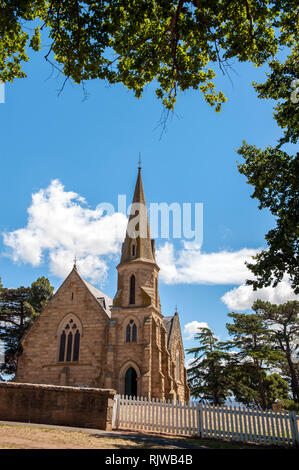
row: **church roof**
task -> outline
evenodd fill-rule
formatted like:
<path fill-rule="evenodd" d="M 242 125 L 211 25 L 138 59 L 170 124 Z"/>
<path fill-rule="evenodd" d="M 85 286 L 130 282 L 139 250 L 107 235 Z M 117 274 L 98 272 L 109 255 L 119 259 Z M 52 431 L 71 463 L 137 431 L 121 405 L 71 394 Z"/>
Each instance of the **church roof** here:
<path fill-rule="evenodd" d="M 172 329 L 174 316 L 170 316 L 172 317 L 164 317 L 163 320 L 163 324 L 166 330 L 167 334 L 167 342 L 168 342 L 167 346 L 169 346 L 170 342 L 171 332 Z"/>
<path fill-rule="evenodd" d="M 168 349 L 169 349 L 173 341 L 176 336 L 175 331 L 179 331 L 181 336 L 181 334 L 179 318 L 177 310 L 174 315 L 170 317 L 164 317 L 163 320 L 163 324 L 166 330 L 167 334 L 167 345 Z"/>
<path fill-rule="evenodd" d="M 163 320 L 163 324 L 168 334 L 170 333 L 171 325 L 172 327 L 173 316 L 171 317 L 164 317 Z"/>
<path fill-rule="evenodd" d="M 84 283 L 93 296 L 95 297 L 97 301 L 101 306 L 107 314 L 110 318 L 111 316 L 111 312 L 110 308 L 113 304 L 113 300 L 108 296 L 97 288 L 84 279 L 82 279 Z"/>

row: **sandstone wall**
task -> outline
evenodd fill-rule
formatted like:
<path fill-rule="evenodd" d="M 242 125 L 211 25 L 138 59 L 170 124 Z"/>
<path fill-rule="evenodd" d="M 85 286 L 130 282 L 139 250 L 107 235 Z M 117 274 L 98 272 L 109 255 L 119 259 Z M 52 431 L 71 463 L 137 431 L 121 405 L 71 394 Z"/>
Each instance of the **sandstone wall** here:
<path fill-rule="evenodd" d="M 111 389 L 79 388 L 63 386 L 43 385 L 37 385 L 22 383 L 0 382 L 0 420 L 27 422 L 93 428 L 107 430 L 112 430 L 112 415 L 115 391 Z"/>

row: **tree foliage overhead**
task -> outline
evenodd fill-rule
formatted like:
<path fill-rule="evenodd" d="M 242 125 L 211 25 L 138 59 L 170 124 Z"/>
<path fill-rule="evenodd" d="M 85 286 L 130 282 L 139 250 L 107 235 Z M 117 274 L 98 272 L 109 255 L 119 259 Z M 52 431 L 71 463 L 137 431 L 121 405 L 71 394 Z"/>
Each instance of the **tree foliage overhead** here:
<path fill-rule="evenodd" d="M 156 94 L 168 109 L 173 109 L 178 90 L 200 89 L 208 103 L 219 111 L 225 98 L 221 91 L 217 92 L 213 80 L 216 72 L 210 66 L 217 64 L 224 70 L 231 58 L 260 65 L 275 55 L 280 45 L 292 46 L 295 42 L 297 23 L 297 2 L 278 0 L 150 0 L 113 0 L 109 1 L 49 0 L 23 0 L 7 1 L 0 1 L 0 78 L 3 82 L 26 76 L 21 63 L 28 60 L 27 46 L 37 52 L 41 47 L 41 30 L 46 29 L 51 41 L 45 57 L 64 73 L 66 78 L 72 78 L 77 83 L 96 78 L 106 79 L 109 83 L 122 83 L 138 97 L 142 95 L 145 85 L 153 81 L 157 82 Z M 29 29 L 33 20 L 37 20 L 32 35 Z"/>
<path fill-rule="evenodd" d="M 259 199 L 259 209 L 268 208 L 276 219 L 276 226 L 265 235 L 268 248 L 260 251 L 257 255 L 253 257 L 254 262 L 246 263 L 247 267 L 255 274 L 255 279 L 246 281 L 255 288 L 259 288 L 271 285 L 275 286 L 282 280 L 284 276 L 288 275 L 295 293 L 299 293 L 299 246 L 298 242 L 299 236 L 299 154 L 295 157 L 279 149 L 268 147 L 264 150 L 259 149 L 255 146 L 245 144 L 237 151 L 247 161 L 239 166 L 239 171 L 247 177 L 247 182 L 255 188 L 251 198 Z"/>
<path fill-rule="evenodd" d="M 275 286 L 287 275 L 295 292 L 299 294 L 299 153 L 291 155 L 281 149 L 285 143 L 294 144 L 298 141 L 299 131 L 299 106 L 293 84 L 299 78 L 299 47 L 297 46 L 282 65 L 276 60 L 270 63 L 270 72 L 265 84 L 254 84 L 260 98 L 272 99 L 276 101 L 276 105 L 274 109 L 274 117 L 278 124 L 283 130 L 283 135 L 275 147 L 269 146 L 264 149 L 259 149 L 254 145 L 249 145 L 245 142 L 237 152 L 246 160 L 238 165 L 239 172 L 247 177 L 247 183 L 254 187 L 254 191 L 251 197 L 259 200 L 259 209 L 268 208 L 277 220 L 276 227 L 270 230 L 265 237 L 268 245 L 267 249 L 260 252 L 253 258 L 255 262 L 246 264 L 255 275 L 255 279 L 246 281 L 255 289 L 271 285 Z"/>
<path fill-rule="evenodd" d="M 297 42 L 291 53 L 287 58 L 284 63 L 280 63 L 277 59 L 270 62 L 270 73 L 267 73 L 267 79 L 264 83 L 260 84 L 253 82 L 253 85 L 257 92 L 260 99 L 273 99 L 277 103 L 274 109 L 274 118 L 279 126 L 284 130 L 284 136 L 280 139 L 276 148 L 280 148 L 284 144 L 289 142 L 293 144 L 297 142 L 299 135 L 299 110 L 298 101 L 299 95 L 297 83 L 297 92 L 293 83 L 298 80 L 299 74 L 299 45 Z"/>

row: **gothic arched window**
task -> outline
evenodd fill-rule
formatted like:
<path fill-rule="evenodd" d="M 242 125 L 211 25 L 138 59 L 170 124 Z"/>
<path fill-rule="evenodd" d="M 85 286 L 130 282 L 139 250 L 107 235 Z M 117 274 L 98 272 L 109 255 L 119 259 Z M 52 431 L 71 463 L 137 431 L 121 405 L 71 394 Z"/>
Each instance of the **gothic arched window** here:
<path fill-rule="evenodd" d="M 126 330 L 126 342 L 130 342 L 131 338 L 131 328 L 130 324 L 128 324 Z"/>
<path fill-rule="evenodd" d="M 78 327 L 75 321 L 71 317 L 65 324 L 63 329 L 60 335 L 59 356 L 59 362 L 71 362 L 79 360 L 80 338 L 80 332 Z"/>
<path fill-rule="evenodd" d="M 135 323 L 133 323 L 132 328 L 132 342 L 136 342 L 137 340 L 137 328 Z"/>
<path fill-rule="evenodd" d="M 131 253 L 132 257 L 135 257 L 136 255 L 136 245 L 134 242 L 131 247 Z"/>
<path fill-rule="evenodd" d="M 65 351 L 66 335 L 64 329 L 63 331 L 60 338 L 60 344 L 59 357 L 59 361 L 62 362 L 64 361 Z"/>
<path fill-rule="evenodd" d="M 74 337 L 74 346 L 73 357 L 73 361 L 77 361 L 79 360 L 79 356 L 80 340 L 80 334 L 79 330 L 77 330 Z"/>
<path fill-rule="evenodd" d="M 130 278 L 130 299 L 129 303 L 131 304 L 135 304 L 135 277 L 133 274 Z"/>
<path fill-rule="evenodd" d="M 136 342 L 137 340 L 137 327 L 134 321 L 135 320 L 130 320 L 126 328 L 126 342 Z"/>

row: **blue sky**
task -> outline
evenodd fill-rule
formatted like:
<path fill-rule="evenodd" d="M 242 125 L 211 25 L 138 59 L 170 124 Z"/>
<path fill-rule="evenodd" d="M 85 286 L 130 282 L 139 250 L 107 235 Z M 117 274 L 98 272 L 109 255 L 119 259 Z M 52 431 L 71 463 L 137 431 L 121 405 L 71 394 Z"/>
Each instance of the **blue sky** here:
<path fill-rule="evenodd" d="M 225 303 L 220 299 L 227 293 L 240 287 L 244 282 L 244 274 L 235 274 L 233 283 L 225 274 L 236 269 L 245 255 L 265 246 L 264 235 L 274 224 L 274 220 L 267 210 L 259 211 L 257 201 L 250 199 L 252 189 L 238 172 L 236 161 L 241 159 L 235 151 L 244 140 L 259 147 L 274 144 L 281 133 L 272 116 L 274 102 L 258 99 L 250 82 L 264 82 L 266 67 L 257 69 L 251 65 L 235 63 L 230 79 L 218 72 L 216 84 L 228 98 L 221 113 L 217 113 L 205 103 L 199 91 L 188 91 L 178 97 L 175 112 L 168 120 L 166 132 L 161 136 L 162 129 L 159 123 L 162 111 L 161 102 L 156 99 L 153 85 L 148 86 L 142 98 L 138 100 L 121 85 L 110 86 L 99 80 L 86 83 L 88 97 L 85 101 L 81 86 L 68 83 L 58 98 L 57 93 L 62 84 L 62 78 L 51 74 L 51 67 L 43 61 L 43 52 L 34 55 L 24 67 L 29 77 L 5 86 L 5 103 L 0 105 L 1 138 L 0 143 L 1 174 L 0 273 L 4 287 L 28 285 L 42 275 L 48 277 L 56 289 L 63 280 L 62 264 L 68 272 L 71 268 L 70 253 L 72 249 L 67 243 L 77 229 L 76 223 L 88 224 L 78 230 L 76 243 L 80 243 L 80 234 L 92 229 L 91 220 L 99 203 L 106 202 L 116 205 L 118 194 L 126 194 L 130 204 L 137 175 L 138 153 L 142 154 L 143 180 L 147 202 L 201 202 L 204 206 L 203 246 L 194 253 L 185 253 L 181 240 L 168 240 L 168 247 L 173 248 L 174 260 L 164 253 L 164 267 L 161 271 L 160 292 L 163 314 L 172 315 L 177 303 L 182 327 L 193 322 L 205 322 L 222 338 L 226 336 L 225 325 L 230 306 L 243 307 L 250 302 L 252 296 L 244 287 Z M 32 205 L 32 194 L 43 194 L 42 199 L 49 202 L 49 191 L 45 192 L 56 179 L 56 190 L 62 199 L 68 193 L 70 206 L 81 213 L 70 222 L 68 235 L 63 217 L 52 234 L 55 247 L 41 249 L 40 261 L 33 263 L 34 256 L 30 251 L 30 231 L 28 227 L 28 210 Z M 116 266 L 119 260 L 119 244 L 108 247 L 102 240 L 99 252 L 93 239 L 90 255 L 85 241 L 85 251 L 90 258 L 89 271 L 95 270 L 99 278 L 94 283 L 113 298 L 116 290 Z M 260 297 L 278 302 L 286 300 L 287 284 L 275 292 L 263 291 Z M 21 229 L 26 230 L 17 234 L 19 253 L 16 247 L 8 247 L 2 234 L 8 236 Z M 161 273 L 173 262 L 181 274 L 170 279 Z M 35 223 L 39 224 L 38 218 L 43 216 L 43 208 L 36 208 Z M 185 348 L 192 347 L 193 343 L 185 330 Z M 158 251 L 165 247 L 165 240 L 156 240 Z M 59 250 L 60 236 L 66 237 L 63 242 L 64 252 Z M 224 271 L 223 279 L 214 273 L 220 267 Z M 51 253 L 56 256 L 56 268 L 50 262 Z M 76 196 L 70 196 L 70 191 L 85 199 L 85 204 Z M 106 270 L 105 280 L 101 274 L 101 269 Z M 51 222 L 53 213 L 47 215 Z M 29 252 L 24 259 L 24 250 Z M 231 262 L 232 255 L 236 262 Z"/>

